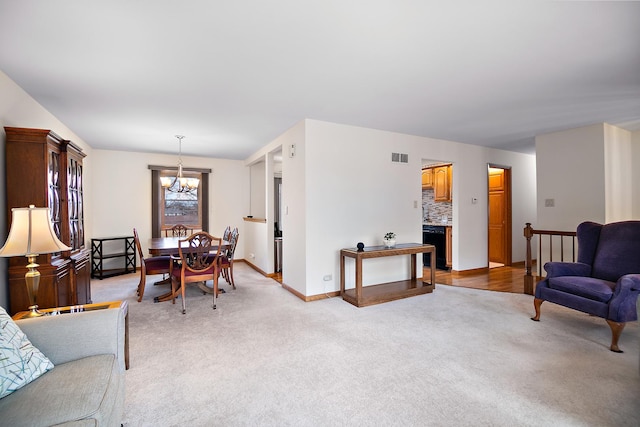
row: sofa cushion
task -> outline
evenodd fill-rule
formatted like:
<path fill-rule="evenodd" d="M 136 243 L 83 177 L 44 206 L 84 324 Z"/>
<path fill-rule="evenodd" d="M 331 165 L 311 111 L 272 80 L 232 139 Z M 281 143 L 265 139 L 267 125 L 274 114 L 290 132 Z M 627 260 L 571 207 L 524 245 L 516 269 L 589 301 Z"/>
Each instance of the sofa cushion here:
<path fill-rule="evenodd" d="M 603 302 L 608 302 L 611 298 L 613 294 L 613 289 L 616 283 L 591 277 L 565 276 L 551 278 L 548 280 L 550 288 L 596 301 Z"/>
<path fill-rule="evenodd" d="M 2 307 L 0 307 L 0 398 L 4 397 L 26 385 L 48 371 L 54 366 L 47 357 L 35 347 Z"/>
<path fill-rule="evenodd" d="M 53 425 L 76 422 L 72 425 L 84 425 L 80 420 L 88 421 L 86 425 L 110 425 L 120 420 L 111 420 L 113 408 L 118 405 L 117 398 L 124 384 L 123 375 L 120 371 L 114 355 L 108 354 L 88 357 L 57 365 L 47 373 L 23 388 L 0 400 L 0 411 L 3 425 L 20 426 L 32 426 L 36 419 L 38 425 Z"/>

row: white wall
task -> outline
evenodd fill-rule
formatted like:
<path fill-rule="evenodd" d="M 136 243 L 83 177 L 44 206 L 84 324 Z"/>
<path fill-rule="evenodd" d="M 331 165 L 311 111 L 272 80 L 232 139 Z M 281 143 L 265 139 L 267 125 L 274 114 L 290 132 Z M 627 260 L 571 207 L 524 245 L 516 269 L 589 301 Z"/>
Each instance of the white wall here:
<path fill-rule="evenodd" d="M 536 136 L 537 190 L 537 223 L 533 223 L 535 229 L 574 231 L 578 224 L 587 220 L 602 223 L 606 222 L 605 187 L 605 165 L 604 124 L 598 124 L 589 126 Z M 554 199 L 555 207 L 545 207 L 545 199 Z"/>
<path fill-rule="evenodd" d="M 640 183 L 640 130 L 631 133 L 631 151 L 633 160 L 632 169 L 632 183 Z M 640 184 L 635 184 L 632 189 L 632 218 L 640 219 Z"/>
<path fill-rule="evenodd" d="M 306 155 L 305 130 L 305 121 L 301 121 L 248 158 L 244 164 L 250 165 L 259 162 L 268 162 L 270 157 L 274 153 L 282 151 L 282 164 L 278 171 L 282 171 L 282 229 L 287 231 L 283 233 L 283 283 L 304 295 L 305 290 L 307 263 L 313 261 L 307 261 L 306 218 L 307 205 L 306 174 L 305 166 L 309 160 Z M 252 252 L 256 257 L 256 265 L 264 271 L 270 273 L 274 271 L 273 257 L 259 257 L 260 242 L 246 242 L 247 246 L 245 252 L 247 256 Z M 259 225 L 255 227 L 254 234 L 262 233 L 268 245 L 273 241 L 273 234 L 268 234 L 274 229 L 271 223 L 271 227 L 264 226 L 264 231 L 258 231 Z M 290 151 L 291 145 L 295 145 L 295 155 L 291 158 Z M 271 177 L 267 178 L 267 182 L 273 182 Z M 265 246 L 265 250 L 272 249 Z"/>
<path fill-rule="evenodd" d="M 266 183 L 265 176 L 266 162 L 262 161 L 249 166 L 250 176 L 250 208 L 247 215 L 251 215 L 255 218 L 266 218 L 266 197 L 265 193 Z"/>
<path fill-rule="evenodd" d="M 147 253 L 148 240 L 151 236 L 152 207 L 151 202 L 151 172 L 147 165 L 157 165 L 176 166 L 178 157 L 174 155 L 113 151 L 94 149 L 92 168 L 86 171 L 93 175 L 94 185 L 89 195 L 94 208 L 92 232 L 87 235 L 87 245 L 92 237 L 105 237 L 117 235 L 131 235 L 134 226 L 139 233 L 143 252 Z M 244 224 L 242 218 L 248 211 L 249 172 L 242 161 L 182 156 L 184 167 L 205 168 L 212 169 L 209 179 L 209 233 L 221 237 L 224 230 L 228 225 L 239 228 L 240 237 L 235 256 L 237 260 L 245 257 L 243 244 Z"/>
<path fill-rule="evenodd" d="M 90 170 L 92 166 L 93 154 L 90 146 L 38 103 L 4 73 L 0 70 L 0 164 L 5 165 L 5 151 L 6 135 L 3 127 L 19 127 L 49 129 L 53 131 L 61 137 L 72 141 L 82 148 L 87 157 L 83 161 L 84 168 Z M 6 193 L 6 178 L 3 167 L 0 177 L 0 246 L 3 245 L 8 232 L 6 228 L 7 218 Z M 90 233 L 93 226 L 92 216 L 93 208 L 90 202 L 85 202 L 84 208 L 85 216 L 85 231 Z M 8 286 L 5 279 L 0 279 L 0 306 L 8 307 Z M 0 257 L 0 278 L 7 278 L 7 260 Z M 90 192 L 93 181 L 91 175 L 86 173 L 84 183 L 85 191 Z"/>
<path fill-rule="evenodd" d="M 297 186 L 296 201 L 288 198 L 285 202 L 305 211 L 295 225 L 288 223 L 284 246 L 284 282 L 308 296 L 339 290 L 339 249 L 354 246 L 360 241 L 368 245 L 381 244 L 384 232 L 395 231 L 399 241 L 421 242 L 421 159 L 439 159 L 454 162 L 453 192 L 454 202 L 454 271 L 487 267 L 487 163 L 494 163 L 513 167 L 513 261 L 524 261 L 524 239 L 520 239 L 525 222 L 535 222 L 535 156 L 434 139 L 305 119 L 305 145 L 297 144 L 295 158 L 283 162 L 283 191 L 291 196 L 290 182 Z M 364 275 L 364 283 L 392 280 L 409 275 L 407 261 L 399 268 L 396 260 L 369 260 Z M 288 235 L 305 234 L 305 251 L 288 251 Z M 391 163 L 391 152 L 408 153 L 409 164 Z M 307 268 L 303 275 L 288 276 L 289 268 L 305 264 Z M 290 205 L 285 220 L 289 221 L 293 213 Z M 304 168 L 300 167 L 300 156 L 304 156 Z M 322 279 L 327 275 L 333 276 L 329 282 Z M 471 205 L 472 196 L 480 201 Z M 348 276 L 354 272 L 347 267 Z"/>
<path fill-rule="evenodd" d="M 578 224 L 584 221 L 591 221 L 603 223 L 640 218 L 640 173 L 640 132 L 630 132 L 607 124 L 602 123 L 573 129 L 536 136 L 536 158 L 538 174 L 538 191 L 537 202 L 538 222 L 533 228 L 555 230 L 575 230 Z M 555 199 L 555 207 L 545 207 L 545 201 L 548 197 Z"/>
<path fill-rule="evenodd" d="M 622 129 L 605 123 L 604 127 L 605 137 L 604 141 L 605 183 L 605 219 L 606 223 L 627 220 L 633 218 L 632 207 L 632 182 L 632 159 L 631 132 Z"/>

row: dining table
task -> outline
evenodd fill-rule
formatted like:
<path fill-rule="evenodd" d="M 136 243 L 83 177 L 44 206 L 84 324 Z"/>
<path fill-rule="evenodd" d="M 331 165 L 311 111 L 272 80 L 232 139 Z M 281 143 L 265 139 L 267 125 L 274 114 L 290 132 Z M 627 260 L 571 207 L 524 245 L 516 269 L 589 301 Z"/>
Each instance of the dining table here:
<path fill-rule="evenodd" d="M 187 247 L 187 237 L 164 237 L 150 238 L 148 244 L 150 255 L 154 256 L 169 255 L 179 256 L 178 248 L 181 240 L 183 241 L 183 245 Z M 220 247 L 212 246 L 212 251 L 223 250 L 227 249 L 230 243 L 227 241 L 222 241 Z"/>
<path fill-rule="evenodd" d="M 150 238 L 148 242 L 149 253 L 153 256 L 164 256 L 168 255 L 178 257 L 179 255 L 179 246 L 183 245 L 184 247 L 188 246 L 188 237 L 177 237 L 172 236 L 168 237 L 162 237 Z M 170 291 L 154 298 L 154 302 L 173 301 L 180 291 L 180 287 L 179 286 L 174 294 Z M 212 245 L 211 249 L 212 253 L 225 250 L 229 248 L 230 242 L 222 240 L 220 246 Z M 205 283 L 200 283 L 199 288 L 207 293 L 212 293 L 214 289 L 207 287 Z M 171 277 L 155 283 L 156 284 L 171 284 Z"/>

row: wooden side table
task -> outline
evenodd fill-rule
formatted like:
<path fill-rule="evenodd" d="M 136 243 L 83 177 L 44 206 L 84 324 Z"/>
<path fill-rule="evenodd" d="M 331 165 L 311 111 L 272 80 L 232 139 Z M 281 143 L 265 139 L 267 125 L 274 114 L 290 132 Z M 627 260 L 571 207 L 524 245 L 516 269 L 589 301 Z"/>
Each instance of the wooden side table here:
<path fill-rule="evenodd" d="M 341 249 L 340 254 L 340 291 L 342 299 L 358 307 L 361 307 L 432 292 L 435 287 L 435 246 L 415 243 L 398 244 L 394 247 L 377 246 L 365 247 L 361 252 L 355 248 Z M 410 279 L 362 287 L 362 269 L 363 259 L 395 256 L 410 255 L 411 265 Z M 425 282 L 423 278 L 416 278 L 416 257 L 417 253 L 429 253 L 431 257 L 430 270 L 430 282 Z M 355 262 L 355 288 L 345 289 L 345 257 L 353 258 Z"/>
<path fill-rule="evenodd" d="M 45 315 L 60 315 L 88 311 L 107 309 L 116 309 L 123 308 L 125 315 L 125 341 L 124 345 L 125 361 L 125 365 L 126 369 L 129 369 L 129 332 L 128 309 L 128 305 L 127 301 L 112 301 L 108 302 L 104 302 L 80 305 L 40 309 L 39 311 Z M 30 311 L 21 311 L 12 316 L 12 320 L 18 320 L 29 317 Z"/>

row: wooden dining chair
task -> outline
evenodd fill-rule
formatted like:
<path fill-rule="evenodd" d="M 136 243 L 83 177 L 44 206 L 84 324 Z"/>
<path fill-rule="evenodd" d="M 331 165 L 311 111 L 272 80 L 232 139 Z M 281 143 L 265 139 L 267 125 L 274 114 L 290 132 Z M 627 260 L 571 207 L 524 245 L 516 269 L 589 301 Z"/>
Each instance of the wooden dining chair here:
<path fill-rule="evenodd" d="M 171 275 L 171 282 L 173 298 L 173 302 L 175 305 L 175 297 L 179 287 L 181 291 L 182 303 L 182 313 L 186 314 L 185 293 L 186 284 L 213 280 L 213 309 L 216 309 L 218 289 L 218 277 L 220 274 L 220 262 L 219 264 L 220 251 L 215 250 L 221 246 L 222 239 L 211 235 L 205 232 L 199 232 L 191 235 L 185 239 L 180 240 L 179 251 L 179 261 L 173 264 Z M 213 248 L 216 253 L 211 253 Z"/>
<path fill-rule="evenodd" d="M 164 256 L 144 257 L 136 228 L 133 229 L 135 243 L 138 253 L 140 261 L 140 270 L 141 274 L 139 283 L 137 288 L 138 300 L 140 303 L 143 297 L 146 284 L 146 275 L 168 274 L 170 273 L 171 265 L 171 256 Z"/>
<path fill-rule="evenodd" d="M 230 240 L 231 232 L 231 227 L 229 226 L 228 225 L 224 231 L 222 239 L 227 242 Z"/>
<path fill-rule="evenodd" d="M 181 224 L 177 224 L 173 226 L 173 227 L 165 229 L 165 236 L 168 237 L 184 237 L 188 236 L 192 233 L 192 229 L 185 226 L 185 225 Z"/>
<path fill-rule="evenodd" d="M 227 282 L 232 285 L 233 289 L 237 289 L 236 288 L 233 276 L 233 260 L 236 247 L 238 241 L 239 233 L 236 227 L 230 234 L 229 243 L 229 247 L 221 257 L 220 260 L 220 270 L 223 277 Z"/>

